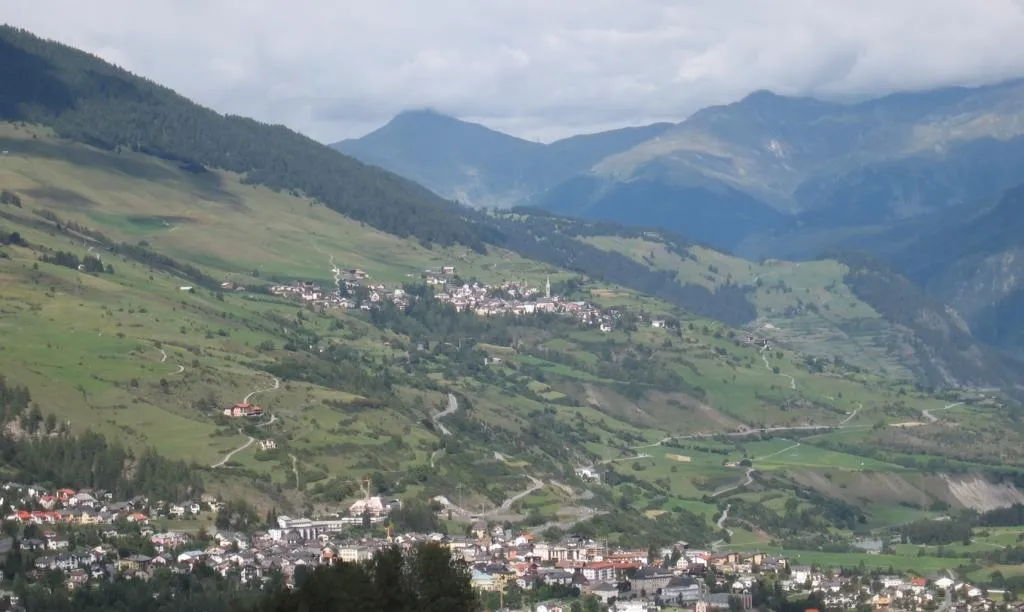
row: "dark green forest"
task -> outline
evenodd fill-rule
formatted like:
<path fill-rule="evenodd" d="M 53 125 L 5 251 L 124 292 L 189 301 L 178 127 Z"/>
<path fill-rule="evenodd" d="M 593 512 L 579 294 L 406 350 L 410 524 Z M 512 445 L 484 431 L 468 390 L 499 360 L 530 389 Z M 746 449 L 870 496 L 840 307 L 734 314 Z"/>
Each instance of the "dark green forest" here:
<path fill-rule="evenodd" d="M 28 389 L 10 384 L 0 375 L 0 416 L 4 425 L 16 420 L 24 435 L 14 437 L 5 433 L 0 436 L 0 464 L 8 466 L 20 481 L 65 486 L 87 487 L 109 491 L 125 499 L 141 494 L 160 499 L 177 499 L 201 494 L 202 482 L 195 468 L 183 462 L 169 460 L 150 450 L 138 455 L 116 443 L 109 442 L 103 435 L 88 431 L 76 436 L 72 434 L 50 414 L 44 417 L 41 409 L 33 403 Z"/>
<path fill-rule="evenodd" d="M 6 83 L 0 92 L 0 119 L 49 125 L 62 137 L 109 150 L 129 149 L 180 163 L 187 170 L 200 173 L 206 168 L 218 168 L 242 174 L 247 182 L 308 196 L 343 214 L 400 237 L 414 237 L 425 244 L 450 245 L 460 243 L 482 252 L 485 248 L 475 228 L 459 215 L 459 205 L 442 199 L 414 183 L 379 168 L 356 161 L 283 126 L 266 124 L 236 116 L 225 116 L 198 105 L 168 89 L 70 47 L 39 38 L 23 30 L 2 26 L 0 30 L 0 82 Z"/>

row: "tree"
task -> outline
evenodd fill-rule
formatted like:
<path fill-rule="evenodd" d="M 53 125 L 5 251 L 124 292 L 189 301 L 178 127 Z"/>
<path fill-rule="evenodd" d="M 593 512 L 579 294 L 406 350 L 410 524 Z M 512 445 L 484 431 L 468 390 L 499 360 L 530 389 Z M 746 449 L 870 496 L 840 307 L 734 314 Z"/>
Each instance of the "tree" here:
<path fill-rule="evenodd" d="M 468 566 L 464 561 L 454 559 L 449 549 L 433 542 L 417 546 L 407 553 L 395 546 L 380 552 L 370 560 L 360 563 L 341 562 L 331 566 L 321 566 L 306 573 L 293 591 L 277 591 L 259 609 L 264 612 L 302 612 L 316 610 L 329 610 L 333 612 L 361 612 L 369 610 L 379 610 L 383 612 L 477 612 L 480 608 L 480 602 L 471 584 Z"/>

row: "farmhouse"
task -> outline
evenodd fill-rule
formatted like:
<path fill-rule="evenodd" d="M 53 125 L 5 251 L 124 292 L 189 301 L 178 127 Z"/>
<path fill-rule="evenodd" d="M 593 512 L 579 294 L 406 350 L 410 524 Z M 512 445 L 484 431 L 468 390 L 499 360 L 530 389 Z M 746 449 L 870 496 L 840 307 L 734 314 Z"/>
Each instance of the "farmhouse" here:
<path fill-rule="evenodd" d="M 224 410 L 223 415 L 234 418 L 243 417 L 257 417 L 263 415 L 263 408 L 259 406 L 244 402 L 234 404 L 233 406 Z"/>

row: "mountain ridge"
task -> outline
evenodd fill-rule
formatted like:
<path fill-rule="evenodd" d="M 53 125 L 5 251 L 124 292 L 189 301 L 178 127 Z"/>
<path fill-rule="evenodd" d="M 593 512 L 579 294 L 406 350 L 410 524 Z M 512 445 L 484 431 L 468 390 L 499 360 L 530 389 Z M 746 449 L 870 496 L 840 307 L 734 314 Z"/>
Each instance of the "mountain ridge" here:
<path fill-rule="evenodd" d="M 735 102 L 701 109 L 681 122 L 651 126 L 652 135 L 634 127 L 630 136 L 590 157 L 563 164 L 561 173 L 544 175 L 515 155 L 508 155 L 509 163 L 475 174 L 489 177 L 472 183 L 472 203 L 479 205 L 525 204 L 602 219 L 649 225 L 657 217 L 665 220 L 664 226 L 682 232 L 688 218 L 736 205 L 739 197 L 720 197 L 724 193 L 738 193 L 749 199 L 744 213 L 717 223 L 734 225 L 729 235 L 691 234 L 694 239 L 730 249 L 771 234 L 799 236 L 808 229 L 839 229 L 893 221 L 998 193 L 1018 182 L 1015 170 L 1024 160 L 1024 79 L 1011 79 L 977 87 L 950 87 L 893 94 L 856 102 L 836 102 L 756 91 Z M 431 160 L 410 150 L 395 152 L 403 171 L 448 197 L 454 193 L 452 181 L 440 180 Z M 372 156 L 372 140 L 355 139 L 340 147 L 361 158 L 396 170 L 396 161 Z M 488 192 L 489 184 L 501 185 L 506 182 L 497 198 Z M 458 150 L 458 141 L 446 144 L 449 151 Z M 745 224 L 744 217 L 752 215 L 757 221 Z M 773 222 L 768 208 L 780 214 Z M 758 256 L 780 256 L 768 250 Z M 468 152 L 459 159 L 480 157 Z M 602 136 L 588 135 L 589 143 Z"/>

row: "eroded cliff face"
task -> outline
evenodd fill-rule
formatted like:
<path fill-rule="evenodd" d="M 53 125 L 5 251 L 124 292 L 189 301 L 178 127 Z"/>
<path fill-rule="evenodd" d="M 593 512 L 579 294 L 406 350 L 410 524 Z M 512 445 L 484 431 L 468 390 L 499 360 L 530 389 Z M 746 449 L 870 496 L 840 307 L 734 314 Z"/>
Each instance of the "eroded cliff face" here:
<path fill-rule="evenodd" d="M 984 257 L 964 259 L 957 262 L 942 276 L 931 287 L 935 294 L 954 307 L 969 321 L 975 316 L 1021 289 L 1024 284 L 1024 248 L 1017 246 Z"/>
<path fill-rule="evenodd" d="M 936 501 L 944 502 L 953 508 L 968 508 L 982 512 L 1024 502 L 1024 492 L 1009 483 L 994 483 L 980 474 L 936 474 L 932 475 L 912 474 L 859 473 L 841 487 L 818 470 L 795 470 L 788 475 L 798 484 L 833 498 L 853 503 L 861 503 L 865 499 L 877 502 L 893 504 L 902 503 L 927 508 Z"/>

